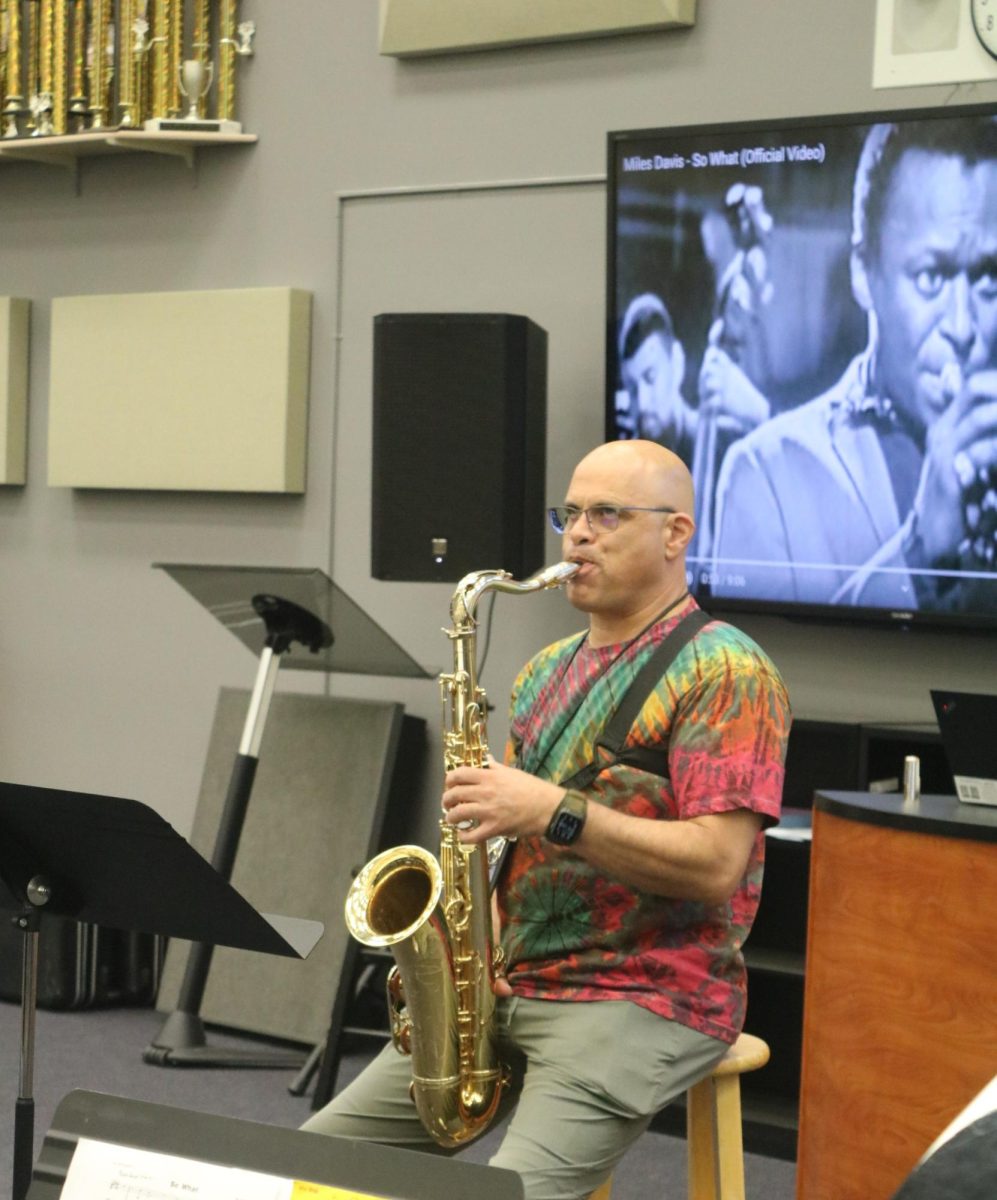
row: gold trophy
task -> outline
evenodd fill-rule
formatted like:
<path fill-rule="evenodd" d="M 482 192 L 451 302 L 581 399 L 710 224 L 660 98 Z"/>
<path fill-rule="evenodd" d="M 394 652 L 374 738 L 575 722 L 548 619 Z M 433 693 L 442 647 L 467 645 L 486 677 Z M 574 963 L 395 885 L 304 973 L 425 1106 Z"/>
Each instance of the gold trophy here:
<path fill-rule="evenodd" d="M 136 122 L 137 84 L 137 75 L 135 58 L 132 52 L 132 47 L 135 31 L 134 27 L 137 19 L 136 0 L 119 0 L 120 27 L 118 56 L 119 92 L 118 98 L 119 122 L 121 128 L 133 128 Z"/>
<path fill-rule="evenodd" d="M 136 127 L 145 125 L 147 114 L 157 111 L 157 105 L 164 102 L 165 93 L 162 84 L 170 73 L 171 47 L 166 28 L 170 0 L 152 0 L 150 13 L 150 0 L 131 0 L 133 16 L 127 54 L 131 61 L 131 124 Z M 174 0 L 173 9 L 183 14 L 183 0 Z M 127 93 L 122 75 L 122 103 Z M 150 14 L 154 27 L 150 36 Z"/>
<path fill-rule="evenodd" d="M 166 107 L 161 112 L 152 115 L 178 116 L 181 114 L 181 99 L 179 91 L 179 66 L 183 59 L 183 47 L 185 23 L 185 0 L 172 0 L 172 5 L 168 14 L 167 29 L 168 60 L 167 85 L 164 98 Z"/>
<path fill-rule="evenodd" d="M 165 118 L 169 111 L 168 93 L 170 80 L 175 69 L 175 65 L 171 57 L 169 36 L 171 0 L 152 0 L 152 23 L 153 35 L 148 45 L 151 53 L 151 100 L 153 117 Z M 173 4 L 179 4 L 182 0 L 173 0 Z"/>
<path fill-rule="evenodd" d="M 68 109 L 67 92 L 69 77 L 68 48 L 69 34 L 69 0 L 55 0 L 52 58 L 52 79 L 51 83 L 52 105 L 50 116 L 52 132 L 57 135 L 66 134 L 68 125 Z"/>
<path fill-rule="evenodd" d="M 5 43 L 7 75 L 6 86 L 6 99 L 3 110 L 4 120 L 3 138 L 15 138 L 19 136 L 18 118 L 26 112 L 25 100 L 22 88 L 22 12 L 19 0 L 4 0 L 3 10 L 4 20 L 3 34 Z"/>
<path fill-rule="evenodd" d="M 179 91 L 190 102 L 187 114 L 173 123 L 176 127 L 183 128 L 195 124 L 199 129 L 205 125 L 212 125 L 216 123 L 205 121 L 202 117 L 202 101 L 206 99 L 213 80 L 213 64 L 198 58 L 186 59 L 181 65 L 179 79 Z"/>
<path fill-rule="evenodd" d="M 33 18 L 30 36 L 33 43 L 31 55 L 31 89 L 29 103 L 34 125 L 33 136 L 44 136 L 52 133 L 52 108 L 53 104 L 52 87 L 52 59 L 54 24 L 54 13 L 53 0 L 39 0 L 30 8 Z"/>
<path fill-rule="evenodd" d="M 216 67 L 211 54 L 211 0 L 196 0 L 190 57 L 180 60 L 182 25 L 177 23 L 175 7 L 169 38 L 175 96 L 182 96 L 187 104 L 187 111 L 181 115 L 179 103 L 170 103 L 165 78 L 156 75 L 154 65 L 154 105 L 152 117 L 144 122 L 146 129 L 161 131 L 240 133 L 243 126 L 233 118 L 235 105 L 235 61 L 237 57 L 252 57 L 256 26 L 252 21 L 236 24 L 236 0 L 220 0 L 217 69 L 217 116 L 207 116 L 207 97 L 215 81 Z M 155 0 L 165 11 L 171 0 Z M 181 0 L 172 0 L 177 7 Z"/>
<path fill-rule="evenodd" d="M 66 132 L 67 107 L 66 102 L 66 90 L 68 79 L 68 0 L 42 0 L 29 11 L 29 76 L 30 90 L 29 107 L 32 117 L 30 127 L 35 137 Z"/>
<path fill-rule="evenodd" d="M 253 41 L 256 30 L 255 22 L 249 21 L 241 22 L 236 26 L 235 18 L 236 0 L 223 0 L 220 22 L 219 53 L 218 118 L 225 124 L 227 132 L 241 132 L 241 124 L 235 121 L 235 57 L 250 57 L 253 53 Z"/>
<path fill-rule="evenodd" d="M 41 97 L 40 70 L 40 16 L 39 12 L 41 0 L 27 0 L 27 27 L 25 33 L 25 65 L 27 89 L 27 116 L 26 129 L 32 135 L 36 134 L 44 101 Z"/>
<path fill-rule="evenodd" d="M 75 132 L 80 132 L 84 129 L 88 108 L 88 100 L 85 88 L 86 44 L 86 0 L 73 0 L 73 10 L 71 23 L 72 33 L 72 57 L 69 106 L 69 116 L 72 120 Z"/>
<path fill-rule="evenodd" d="M 86 55 L 90 98 L 91 130 L 102 130 L 107 128 L 108 104 L 108 93 L 113 73 L 113 26 L 111 22 L 112 0 L 93 0 L 93 13 Z"/>

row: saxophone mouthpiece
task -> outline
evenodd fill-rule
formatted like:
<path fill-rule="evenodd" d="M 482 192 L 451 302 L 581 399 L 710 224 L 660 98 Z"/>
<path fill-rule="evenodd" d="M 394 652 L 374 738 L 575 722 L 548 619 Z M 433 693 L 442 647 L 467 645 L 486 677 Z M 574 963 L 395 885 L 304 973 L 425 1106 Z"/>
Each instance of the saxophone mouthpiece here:
<path fill-rule="evenodd" d="M 573 576 L 580 568 L 580 564 L 572 562 L 563 561 L 545 568 L 539 572 L 533 578 L 540 588 L 548 588 L 560 586 Z"/>

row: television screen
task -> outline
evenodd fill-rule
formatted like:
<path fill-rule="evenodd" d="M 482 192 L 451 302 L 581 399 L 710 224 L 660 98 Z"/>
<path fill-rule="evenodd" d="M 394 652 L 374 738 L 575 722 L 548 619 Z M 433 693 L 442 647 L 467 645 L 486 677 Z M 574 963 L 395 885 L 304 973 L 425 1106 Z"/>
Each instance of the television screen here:
<path fill-rule="evenodd" d="M 675 451 L 690 466 L 697 494 L 696 531 L 688 558 L 690 588 L 709 608 L 997 628 L 997 105 L 610 133 L 606 438 L 651 437 Z"/>

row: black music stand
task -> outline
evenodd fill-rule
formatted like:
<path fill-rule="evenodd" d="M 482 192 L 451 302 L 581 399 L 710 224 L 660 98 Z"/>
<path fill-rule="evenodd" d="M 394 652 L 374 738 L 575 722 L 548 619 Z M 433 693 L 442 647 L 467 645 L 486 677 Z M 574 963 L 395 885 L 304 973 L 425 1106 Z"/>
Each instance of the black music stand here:
<path fill-rule="evenodd" d="M 152 566 L 164 570 L 252 651 L 261 657 L 210 863 L 225 880 L 230 879 L 259 759 L 260 746 L 279 666 L 317 671 L 429 678 L 429 674 L 318 568 L 276 568 L 157 563 Z M 176 1006 L 143 1056 L 146 1063 L 171 1066 L 301 1068 L 302 1054 L 263 1047 L 254 1050 L 208 1046 L 200 1014 L 214 947 L 197 943 L 191 947 Z"/>
<path fill-rule="evenodd" d="M 398 1200 L 437 1200 L 441 1197 L 473 1197 L 477 1200 L 523 1200 L 522 1178 L 513 1171 L 400 1148 L 273 1126 L 79 1090 L 69 1093 L 56 1108 L 51 1129 L 42 1144 L 28 1200 L 59 1200 L 69 1167 L 80 1138 L 207 1163 L 335 1188 L 338 1195 L 378 1196 Z"/>
<path fill-rule="evenodd" d="M 51 914 L 114 928 L 190 939 L 304 959 L 323 933 L 319 922 L 262 916 L 155 811 L 133 800 L 0 782 L 0 907 L 19 911 L 13 922 L 25 935 L 22 980 L 22 1034 L 19 1093 L 15 1110 L 13 1200 L 24 1200 L 30 1180 L 33 1145 L 34 1105 L 32 1093 L 38 941 L 42 915 Z"/>

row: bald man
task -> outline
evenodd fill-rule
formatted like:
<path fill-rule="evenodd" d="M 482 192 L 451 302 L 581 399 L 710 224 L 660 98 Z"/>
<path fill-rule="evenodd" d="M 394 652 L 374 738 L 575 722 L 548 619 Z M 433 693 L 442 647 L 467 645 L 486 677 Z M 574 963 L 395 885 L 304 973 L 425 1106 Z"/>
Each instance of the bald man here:
<path fill-rule="evenodd" d="M 685 552 L 694 530 L 692 486 L 688 470 L 676 455 L 654 442 L 639 440 L 602 444 L 577 464 L 563 504 L 551 510 L 551 522 L 563 538 L 563 557 L 580 565 L 566 589 L 570 603 L 587 615 L 587 629 L 541 650 L 514 682 L 506 763 L 449 771 L 442 802 L 447 821 L 464 825 L 460 840 L 474 844 L 499 835 L 514 839 L 496 890 L 507 975 L 497 988 L 500 1053 L 515 1075 L 504 1107 L 516 1109 L 492 1164 L 520 1172 L 528 1200 L 584 1198 L 603 1182 L 654 1114 L 708 1072 L 742 1030 L 747 995 L 741 946 L 750 929 L 760 895 L 765 825 L 778 821 L 790 712 L 777 668 L 751 640 L 731 626 L 706 618 L 686 589 Z M 407 1096 L 411 1066 L 390 1047 L 304 1128 L 432 1149 Z M 633 706 L 616 756 L 595 748 L 626 696 Z"/>

